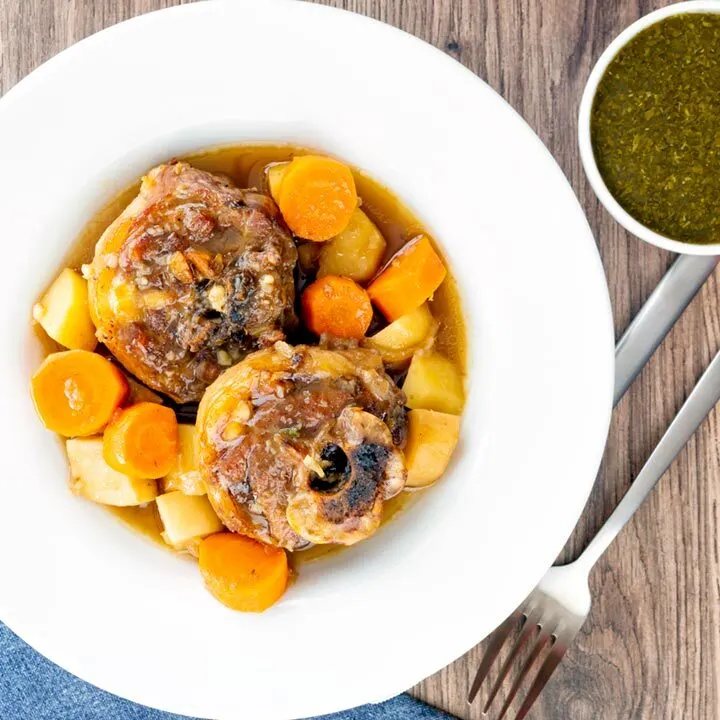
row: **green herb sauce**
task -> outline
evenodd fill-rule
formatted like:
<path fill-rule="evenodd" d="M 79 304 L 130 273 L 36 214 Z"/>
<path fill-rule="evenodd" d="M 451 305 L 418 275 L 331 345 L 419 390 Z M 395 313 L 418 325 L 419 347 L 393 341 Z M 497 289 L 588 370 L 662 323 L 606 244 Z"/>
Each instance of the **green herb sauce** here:
<path fill-rule="evenodd" d="M 695 244 L 720 242 L 720 13 L 686 13 L 656 23 L 633 38 L 613 59 L 600 82 L 592 110 L 591 133 L 596 162 L 608 189 L 623 208 L 640 222 L 655 231 L 673 239 Z"/>

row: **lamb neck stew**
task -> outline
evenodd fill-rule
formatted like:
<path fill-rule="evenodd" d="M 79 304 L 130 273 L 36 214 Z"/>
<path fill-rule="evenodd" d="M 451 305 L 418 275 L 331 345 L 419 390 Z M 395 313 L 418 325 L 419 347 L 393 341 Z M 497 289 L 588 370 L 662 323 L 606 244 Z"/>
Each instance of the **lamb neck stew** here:
<path fill-rule="evenodd" d="M 65 438 L 73 493 L 108 507 L 126 521 L 174 549 L 197 558 L 206 587 L 220 602 L 239 611 L 263 611 L 282 597 L 297 559 L 357 543 L 373 534 L 413 490 L 430 486 L 443 475 L 458 441 L 464 399 L 465 329 L 457 291 L 447 263 L 419 221 L 387 190 L 361 172 L 333 158 L 290 146 L 240 146 L 203 152 L 156 166 L 93 220 L 50 288 L 32 310 L 38 330 L 53 347 L 30 381 L 33 399 L 44 426 Z"/>

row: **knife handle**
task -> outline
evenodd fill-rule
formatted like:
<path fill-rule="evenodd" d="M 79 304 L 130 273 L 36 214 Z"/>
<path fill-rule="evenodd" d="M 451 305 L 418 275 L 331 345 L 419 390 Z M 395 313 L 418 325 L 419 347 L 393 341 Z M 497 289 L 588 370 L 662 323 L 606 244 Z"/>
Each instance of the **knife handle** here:
<path fill-rule="evenodd" d="M 720 258 L 716 256 L 704 256 L 680 255 L 662 279 L 622 336 L 616 347 L 616 356 L 614 405 L 618 404 L 628 388 L 715 268 Z"/>

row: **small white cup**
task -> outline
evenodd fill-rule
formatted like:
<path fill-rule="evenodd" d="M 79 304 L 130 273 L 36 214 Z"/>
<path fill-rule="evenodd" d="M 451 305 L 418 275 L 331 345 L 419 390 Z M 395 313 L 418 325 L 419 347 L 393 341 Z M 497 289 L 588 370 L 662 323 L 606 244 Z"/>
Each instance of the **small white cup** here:
<path fill-rule="evenodd" d="M 578 136 L 581 159 L 588 179 L 596 195 L 615 220 L 634 235 L 647 242 L 673 252 L 694 255 L 720 255 L 720 243 L 706 244 L 700 245 L 677 241 L 657 233 L 641 223 L 627 212 L 617 201 L 608 189 L 598 169 L 591 142 L 591 111 L 598 85 L 608 66 L 620 50 L 636 35 L 651 25 L 668 17 L 686 13 L 720 13 L 720 0 L 691 0 L 677 3 L 650 13 L 633 23 L 610 44 L 600 57 L 593 69 L 584 90 L 579 111 Z"/>

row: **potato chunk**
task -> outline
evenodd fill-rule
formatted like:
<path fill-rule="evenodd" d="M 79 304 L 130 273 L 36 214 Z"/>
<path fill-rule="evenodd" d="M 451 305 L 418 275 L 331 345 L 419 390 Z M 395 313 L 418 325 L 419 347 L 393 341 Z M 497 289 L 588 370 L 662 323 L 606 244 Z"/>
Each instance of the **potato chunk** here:
<path fill-rule="evenodd" d="M 452 362 L 440 354 L 432 352 L 421 352 L 414 355 L 403 388 L 407 398 L 406 405 L 412 409 L 426 409 L 453 414 L 459 414 L 462 410 L 464 402 L 463 381 L 457 368 Z"/>
<path fill-rule="evenodd" d="M 384 237 L 375 225 L 362 210 L 356 208 L 351 216 L 348 224 L 342 232 L 324 244 L 321 250 L 318 277 L 329 275 L 337 275 L 347 277 L 359 283 L 369 281 L 378 270 L 387 245 Z"/>
<path fill-rule="evenodd" d="M 199 558 L 199 547 L 204 538 L 200 537 L 193 538 L 186 542 L 176 545 L 170 542 L 168 535 L 162 531 L 161 536 L 164 542 L 175 550 L 178 551 L 187 553 L 195 558 Z"/>
<path fill-rule="evenodd" d="M 406 486 L 413 488 L 424 487 L 438 480 L 446 469 L 459 437 L 460 416 L 421 409 L 413 409 L 408 414 L 408 436 L 405 451 L 406 468 L 408 472 Z"/>
<path fill-rule="evenodd" d="M 206 496 L 186 495 L 179 491 L 173 491 L 157 497 L 156 503 L 164 528 L 163 536 L 167 543 L 175 547 L 181 547 L 194 538 L 203 537 L 222 530 L 223 526 Z"/>
<path fill-rule="evenodd" d="M 374 346 L 397 350 L 412 347 L 419 344 L 427 335 L 433 323 L 433 317 L 426 303 L 395 321 L 368 339 Z"/>
<path fill-rule="evenodd" d="M 199 466 L 196 429 L 194 425 L 178 425 L 178 455 L 176 464 L 170 472 L 160 481 L 163 492 L 180 491 L 187 495 L 202 495 L 206 493 L 206 486 L 200 475 Z"/>
<path fill-rule="evenodd" d="M 266 173 L 268 189 L 272 198 L 278 203 L 279 193 L 279 189 L 286 170 L 290 163 L 288 162 L 282 162 L 278 163 L 274 163 L 268 167 Z"/>
<path fill-rule="evenodd" d="M 97 503 L 115 506 L 136 506 L 152 501 L 157 495 L 157 484 L 155 480 L 137 479 L 116 471 L 107 464 L 103 457 L 103 437 L 69 439 L 66 444 L 66 448 L 70 464 L 71 476 L 71 489 L 77 494 Z"/>
<path fill-rule="evenodd" d="M 437 323 L 433 317 L 426 303 L 396 320 L 377 333 L 366 340 L 364 345 L 378 351 L 387 365 L 398 365 L 410 359 L 417 350 L 427 349 L 432 345 L 437 328 Z"/>
<path fill-rule="evenodd" d="M 66 268 L 61 272 L 40 301 L 33 307 L 33 317 L 51 338 L 66 348 L 93 351 L 97 343 L 94 326 L 89 313 L 87 281 L 73 269 Z"/>

